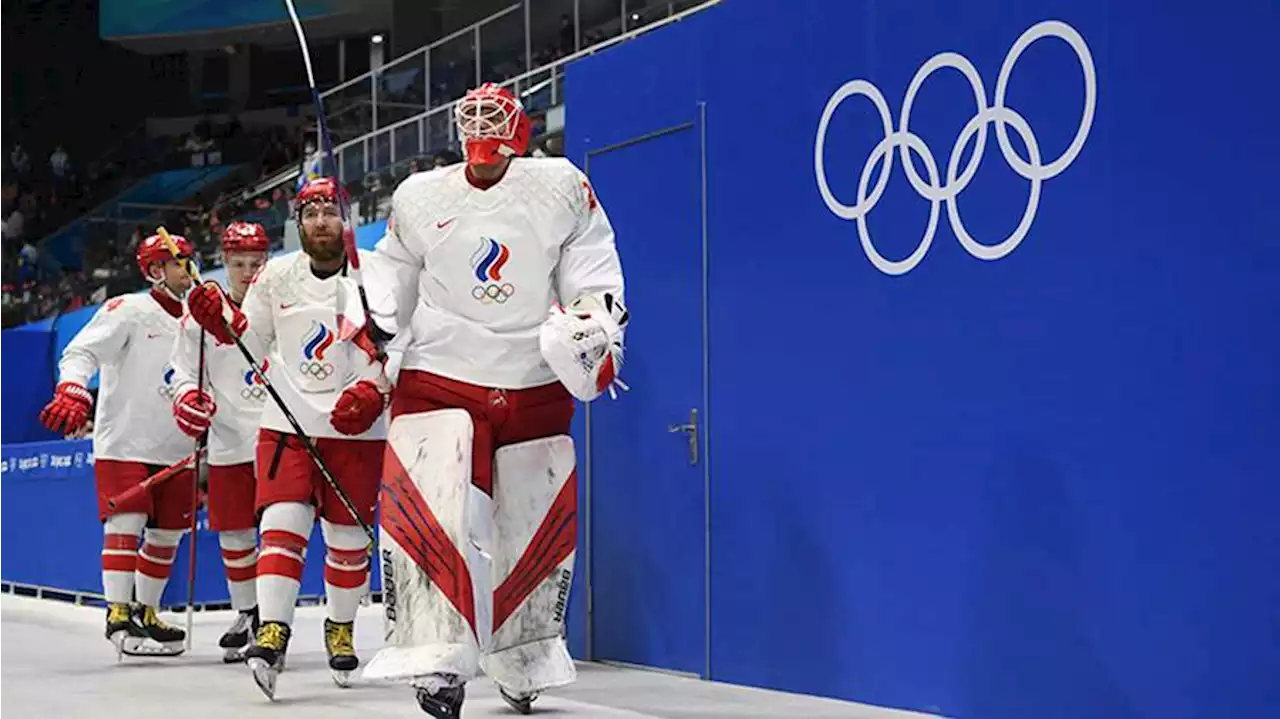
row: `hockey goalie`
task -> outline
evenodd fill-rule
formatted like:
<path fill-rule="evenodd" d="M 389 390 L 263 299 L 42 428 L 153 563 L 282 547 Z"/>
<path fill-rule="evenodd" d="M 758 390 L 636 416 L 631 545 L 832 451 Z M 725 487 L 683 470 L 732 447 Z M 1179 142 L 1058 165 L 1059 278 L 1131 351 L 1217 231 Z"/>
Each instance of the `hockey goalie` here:
<path fill-rule="evenodd" d="M 577 504 L 574 448 L 568 433 L 576 397 L 588 402 L 612 387 L 621 362 L 623 332 L 629 316 L 623 307 L 623 279 L 612 228 L 584 175 L 564 158 L 525 158 L 531 125 L 518 100 L 507 90 L 488 84 L 469 92 L 455 107 L 455 120 L 465 144 L 467 163 L 409 176 L 393 195 L 392 221 L 368 262 L 374 319 L 382 331 L 408 337 L 393 398 L 381 494 L 381 549 L 387 646 L 365 667 L 364 678 L 410 681 L 421 709 L 440 719 L 459 717 L 467 683 L 483 669 L 515 710 L 527 714 L 540 691 L 572 682 L 577 676 L 563 636 L 564 612 L 576 551 Z"/>

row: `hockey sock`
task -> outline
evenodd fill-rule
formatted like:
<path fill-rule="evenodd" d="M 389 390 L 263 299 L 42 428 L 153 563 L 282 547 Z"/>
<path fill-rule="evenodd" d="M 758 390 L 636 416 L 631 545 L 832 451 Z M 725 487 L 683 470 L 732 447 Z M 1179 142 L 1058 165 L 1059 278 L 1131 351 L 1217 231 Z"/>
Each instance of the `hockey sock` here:
<path fill-rule="evenodd" d="M 168 580 L 176 552 L 184 531 L 147 528 L 144 534 L 144 542 L 138 554 L 137 566 L 135 576 L 137 600 L 145 606 L 158 607 L 162 595 Z"/>
<path fill-rule="evenodd" d="M 257 605 L 256 581 L 257 547 L 256 531 L 252 528 L 243 530 L 223 531 L 219 533 L 219 541 L 225 570 L 232 608 L 237 611 L 249 610 Z"/>
<path fill-rule="evenodd" d="M 146 515 L 141 513 L 128 513 L 110 516 L 104 523 L 104 536 L 102 553 L 103 583 L 104 596 L 109 603 L 131 603 L 134 585 L 134 575 L 136 568 L 139 536 L 146 522 Z"/>
<path fill-rule="evenodd" d="M 354 621 L 361 599 L 365 595 L 369 574 L 369 555 L 367 549 L 368 541 L 366 533 L 358 527 L 335 524 L 322 519 L 322 530 L 326 545 L 325 574 L 325 585 L 329 620 L 344 623 Z"/>
<path fill-rule="evenodd" d="M 294 502 L 282 502 L 267 506 L 263 511 L 260 524 L 262 545 L 257 566 L 257 592 L 261 622 L 272 621 L 292 625 L 295 605 L 302 576 L 308 539 L 315 520 L 315 510 L 311 505 Z"/>

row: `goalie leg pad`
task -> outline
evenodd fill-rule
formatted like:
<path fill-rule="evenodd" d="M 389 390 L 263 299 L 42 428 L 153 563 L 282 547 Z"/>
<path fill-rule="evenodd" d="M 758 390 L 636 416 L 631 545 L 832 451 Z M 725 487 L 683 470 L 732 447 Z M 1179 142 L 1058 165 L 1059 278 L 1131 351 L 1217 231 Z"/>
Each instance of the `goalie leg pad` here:
<path fill-rule="evenodd" d="M 385 645 L 367 666 L 362 676 L 371 679 L 406 680 L 432 673 L 453 674 L 465 681 L 477 675 L 479 655 L 490 639 L 492 592 L 490 550 L 492 503 L 488 496 L 472 485 L 472 447 L 476 427 L 466 410 L 448 409 L 397 416 L 389 428 L 381 492 L 380 562 L 384 589 Z"/>
<path fill-rule="evenodd" d="M 577 534 L 577 483 L 573 439 L 560 435 L 508 445 L 496 450 L 494 464 L 494 579 L 492 644 L 481 663 L 485 673 L 510 692 L 522 694 L 568 684 L 577 676 L 563 636 L 564 618 L 573 573 Z"/>

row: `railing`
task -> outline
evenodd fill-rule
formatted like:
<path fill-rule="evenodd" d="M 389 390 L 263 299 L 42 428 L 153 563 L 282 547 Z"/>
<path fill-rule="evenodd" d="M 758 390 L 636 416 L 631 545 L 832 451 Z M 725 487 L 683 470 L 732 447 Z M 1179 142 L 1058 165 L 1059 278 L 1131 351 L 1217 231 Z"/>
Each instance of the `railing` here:
<path fill-rule="evenodd" d="M 702 0 L 659 2 L 652 0 L 524 0 L 512 4 L 474 24 L 454 32 L 357 77 L 351 78 L 321 94 L 334 143 L 344 143 L 385 129 L 461 98 L 466 90 L 484 82 L 507 83 L 519 76 L 527 78 L 534 69 L 613 37 L 622 35 L 702 4 Z M 543 100 L 554 105 L 560 102 L 553 82 L 550 97 Z M 398 144 L 415 141 L 406 130 Z M 429 132 L 415 139 L 421 147 Z"/>
<path fill-rule="evenodd" d="M 334 146 L 338 177 L 347 185 L 359 181 L 369 172 L 403 164 L 411 159 L 459 149 L 451 110 L 461 95 L 478 81 L 493 81 L 514 91 L 534 115 L 563 104 L 564 65 L 682 18 L 716 4 L 721 0 L 686 0 L 682 2 L 650 3 L 643 9 L 647 16 L 631 12 L 574 35 L 576 51 L 505 79 L 484 76 L 482 42 L 494 25 L 515 17 L 528 27 L 529 7 L 524 2 L 512 5 L 485 19 L 388 63 L 381 68 L 352 79 L 322 93 Z M 420 69 L 420 77 L 430 77 L 434 59 L 463 39 L 474 62 L 456 92 L 429 92 L 422 86 L 423 104 L 399 103 L 416 112 L 402 112 L 393 120 L 385 102 L 379 106 L 376 78 L 385 78 L 411 67 Z M 607 5 L 626 13 L 627 0 L 596 2 L 589 0 L 547 0 L 538 7 L 571 6 L 577 18 L 594 17 L 583 11 L 592 6 Z M 297 179 L 300 168 L 286 167 L 243 193 L 249 198 Z M 352 115 L 365 111 L 369 129 L 354 135 L 334 120 L 335 112 Z M 531 57 L 532 36 L 520 36 L 525 46 L 525 58 Z M 664 16 L 656 19 L 652 13 L 660 9 Z M 634 9 L 638 0 L 630 0 Z M 345 106 L 338 98 L 347 98 Z"/>

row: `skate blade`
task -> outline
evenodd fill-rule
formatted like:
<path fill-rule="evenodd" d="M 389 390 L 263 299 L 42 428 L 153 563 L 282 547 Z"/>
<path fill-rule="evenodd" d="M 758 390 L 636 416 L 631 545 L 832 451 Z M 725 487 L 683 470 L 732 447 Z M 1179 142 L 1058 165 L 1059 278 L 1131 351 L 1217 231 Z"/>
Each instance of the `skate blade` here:
<path fill-rule="evenodd" d="M 127 638 L 120 646 L 121 653 L 127 656 L 140 657 L 171 657 L 183 654 L 185 650 L 184 642 L 180 640 L 175 642 L 157 643 L 138 638 L 131 638 L 136 641 L 130 642 Z"/>
<path fill-rule="evenodd" d="M 131 636 L 128 632 L 124 630 L 113 632 L 109 639 L 116 650 L 117 658 L 117 662 L 122 662 L 124 657 L 128 653 L 126 649 L 133 649 L 140 640 L 136 637 Z"/>
<path fill-rule="evenodd" d="M 276 686 L 276 673 L 269 664 L 259 658 L 250 658 L 246 662 L 253 674 L 254 681 L 266 697 L 270 700 L 274 701 L 274 697 Z"/>
<path fill-rule="evenodd" d="M 336 685 L 341 688 L 347 688 L 349 687 L 351 671 L 341 670 L 331 670 L 331 677 Z"/>

